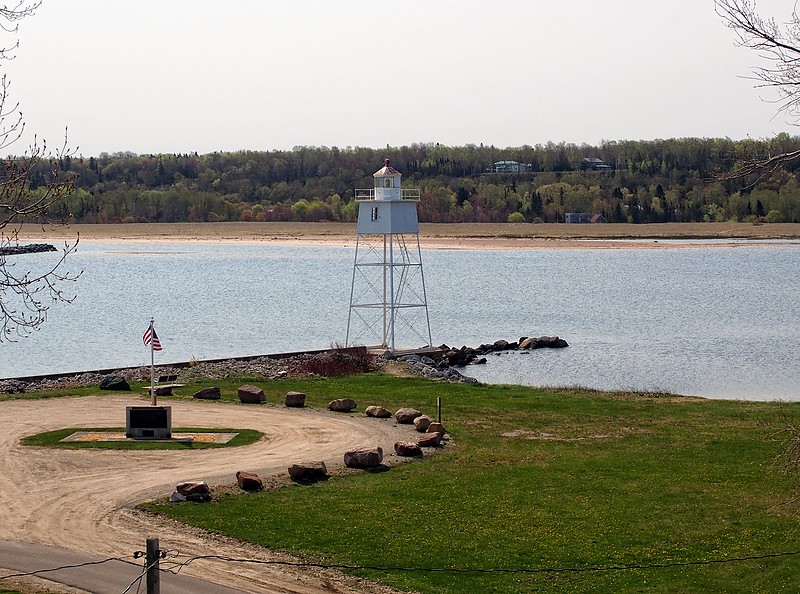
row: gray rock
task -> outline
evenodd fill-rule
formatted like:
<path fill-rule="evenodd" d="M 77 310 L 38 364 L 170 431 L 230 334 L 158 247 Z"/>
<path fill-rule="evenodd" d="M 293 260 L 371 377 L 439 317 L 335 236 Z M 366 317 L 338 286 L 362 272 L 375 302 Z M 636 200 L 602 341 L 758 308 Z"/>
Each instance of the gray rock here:
<path fill-rule="evenodd" d="M 193 394 L 193 398 L 197 399 L 208 400 L 219 400 L 221 396 L 220 388 L 216 387 L 207 387 L 209 388 L 204 388 Z"/>
<path fill-rule="evenodd" d="M 99 388 L 103 390 L 130 391 L 131 389 L 129 384 L 123 376 L 117 375 L 106 375 L 99 381 Z"/>

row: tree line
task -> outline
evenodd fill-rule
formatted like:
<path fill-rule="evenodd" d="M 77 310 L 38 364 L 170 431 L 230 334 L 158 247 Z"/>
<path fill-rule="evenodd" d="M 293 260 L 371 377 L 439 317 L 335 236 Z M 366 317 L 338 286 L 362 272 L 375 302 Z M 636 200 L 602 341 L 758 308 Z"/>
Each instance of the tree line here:
<path fill-rule="evenodd" d="M 57 164 L 64 176 L 74 177 L 74 189 L 51 206 L 55 215 L 79 223 L 260 221 L 355 221 L 358 208 L 353 198 L 355 188 L 372 188 L 372 175 L 388 157 L 403 176 L 403 186 L 421 188 L 419 217 L 422 222 L 564 222 L 566 212 L 600 214 L 609 222 L 651 223 L 658 222 L 733 221 L 799 222 L 800 218 L 800 187 L 795 177 L 797 163 L 760 175 L 744 166 L 765 155 L 800 150 L 800 138 L 781 134 L 770 140 L 744 140 L 688 138 L 644 141 L 611 141 L 595 146 L 564 143 L 504 148 L 480 145 L 450 146 L 427 144 L 383 148 L 296 147 L 289 151 L 246 151 L 203 154 L 162 154 L 104 153 L 89 157 L 62 155 Z M 32 171 L 29 180 L 32 192 L 45 191 L 49 173 L 45 163 Z M 498 172 L 497 162 L 512 161 L 521 164 L 518 173 Z"/>

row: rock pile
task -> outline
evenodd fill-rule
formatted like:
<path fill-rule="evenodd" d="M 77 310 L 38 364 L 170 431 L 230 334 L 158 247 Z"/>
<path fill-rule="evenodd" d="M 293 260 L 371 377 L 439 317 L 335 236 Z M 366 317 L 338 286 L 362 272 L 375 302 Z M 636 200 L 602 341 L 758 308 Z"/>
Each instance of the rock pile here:
<path fill-rule="evenodd" d="M 408 363 L 412 371 L 416 374 L 429 379 L 444 381 L 451 383 L 477 383 L 476 379 L 462 374 L 444 359 L 438 362 L 432 358 L 427 356 L 413 355 L 406 355 L 398 358 L 398 360 Z"/>
<path fill-rule="evenodd" d="M 482 344 L 476 348 L 462 346 L 459 350 L 445 344 L 440 346 L 439 350 L 443 352 L 442 361 L 451 366 L 460 367 L 470 364 L 481 364 L 487 362 L 483 355 L 499 352 L 514 350 L 531 350 L 545 348 L 564 348 L 569 346 L 566 341 L 556 336 L 542 336 L 537 338 L 521 337 L 517 342 L 509 342 L 502 339 L 490 344 Z"/>
<path fill-rule="evenodd" d="M 52 244 L 36 243 L 32 244 L 0 247 L 0 256 L 15 255 L 31 253 L 51 252 L 58 251 Z"/>

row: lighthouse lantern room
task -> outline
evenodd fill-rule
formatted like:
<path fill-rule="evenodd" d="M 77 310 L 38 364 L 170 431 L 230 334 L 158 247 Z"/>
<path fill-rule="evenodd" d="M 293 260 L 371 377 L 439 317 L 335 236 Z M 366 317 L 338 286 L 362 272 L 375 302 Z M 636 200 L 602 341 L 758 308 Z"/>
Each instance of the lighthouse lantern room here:
<path fill-rule="evenodd" d="M 357 189 L 354 196 L 359 205 L 355 259 L 351 288 L 346 344 L 362 344 L 379 340 L 381 346 L 394 352 L 399 348 L 414 348 L 432 345 L 419 238 L 419 226 L 416 209 L 421 195 L 419 189 L 402 189 L 401 175 L 386 158 L 384 167 L 373 174 L 374 184 L 373 189 Z"/>

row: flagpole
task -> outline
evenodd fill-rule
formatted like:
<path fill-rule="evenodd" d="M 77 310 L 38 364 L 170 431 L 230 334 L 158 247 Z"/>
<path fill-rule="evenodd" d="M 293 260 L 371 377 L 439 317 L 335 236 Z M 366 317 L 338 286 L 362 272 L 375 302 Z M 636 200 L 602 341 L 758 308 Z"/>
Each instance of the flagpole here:
<path fill-rule="evenodd" d="M 150 344 L 151 356 L 151 406 L 157 406 L 157 400 L 155 388 L 154 361 L 154 342 L 153 331 L 154 320 L 151 316 L 150 328 L 151 336 Z"/>

